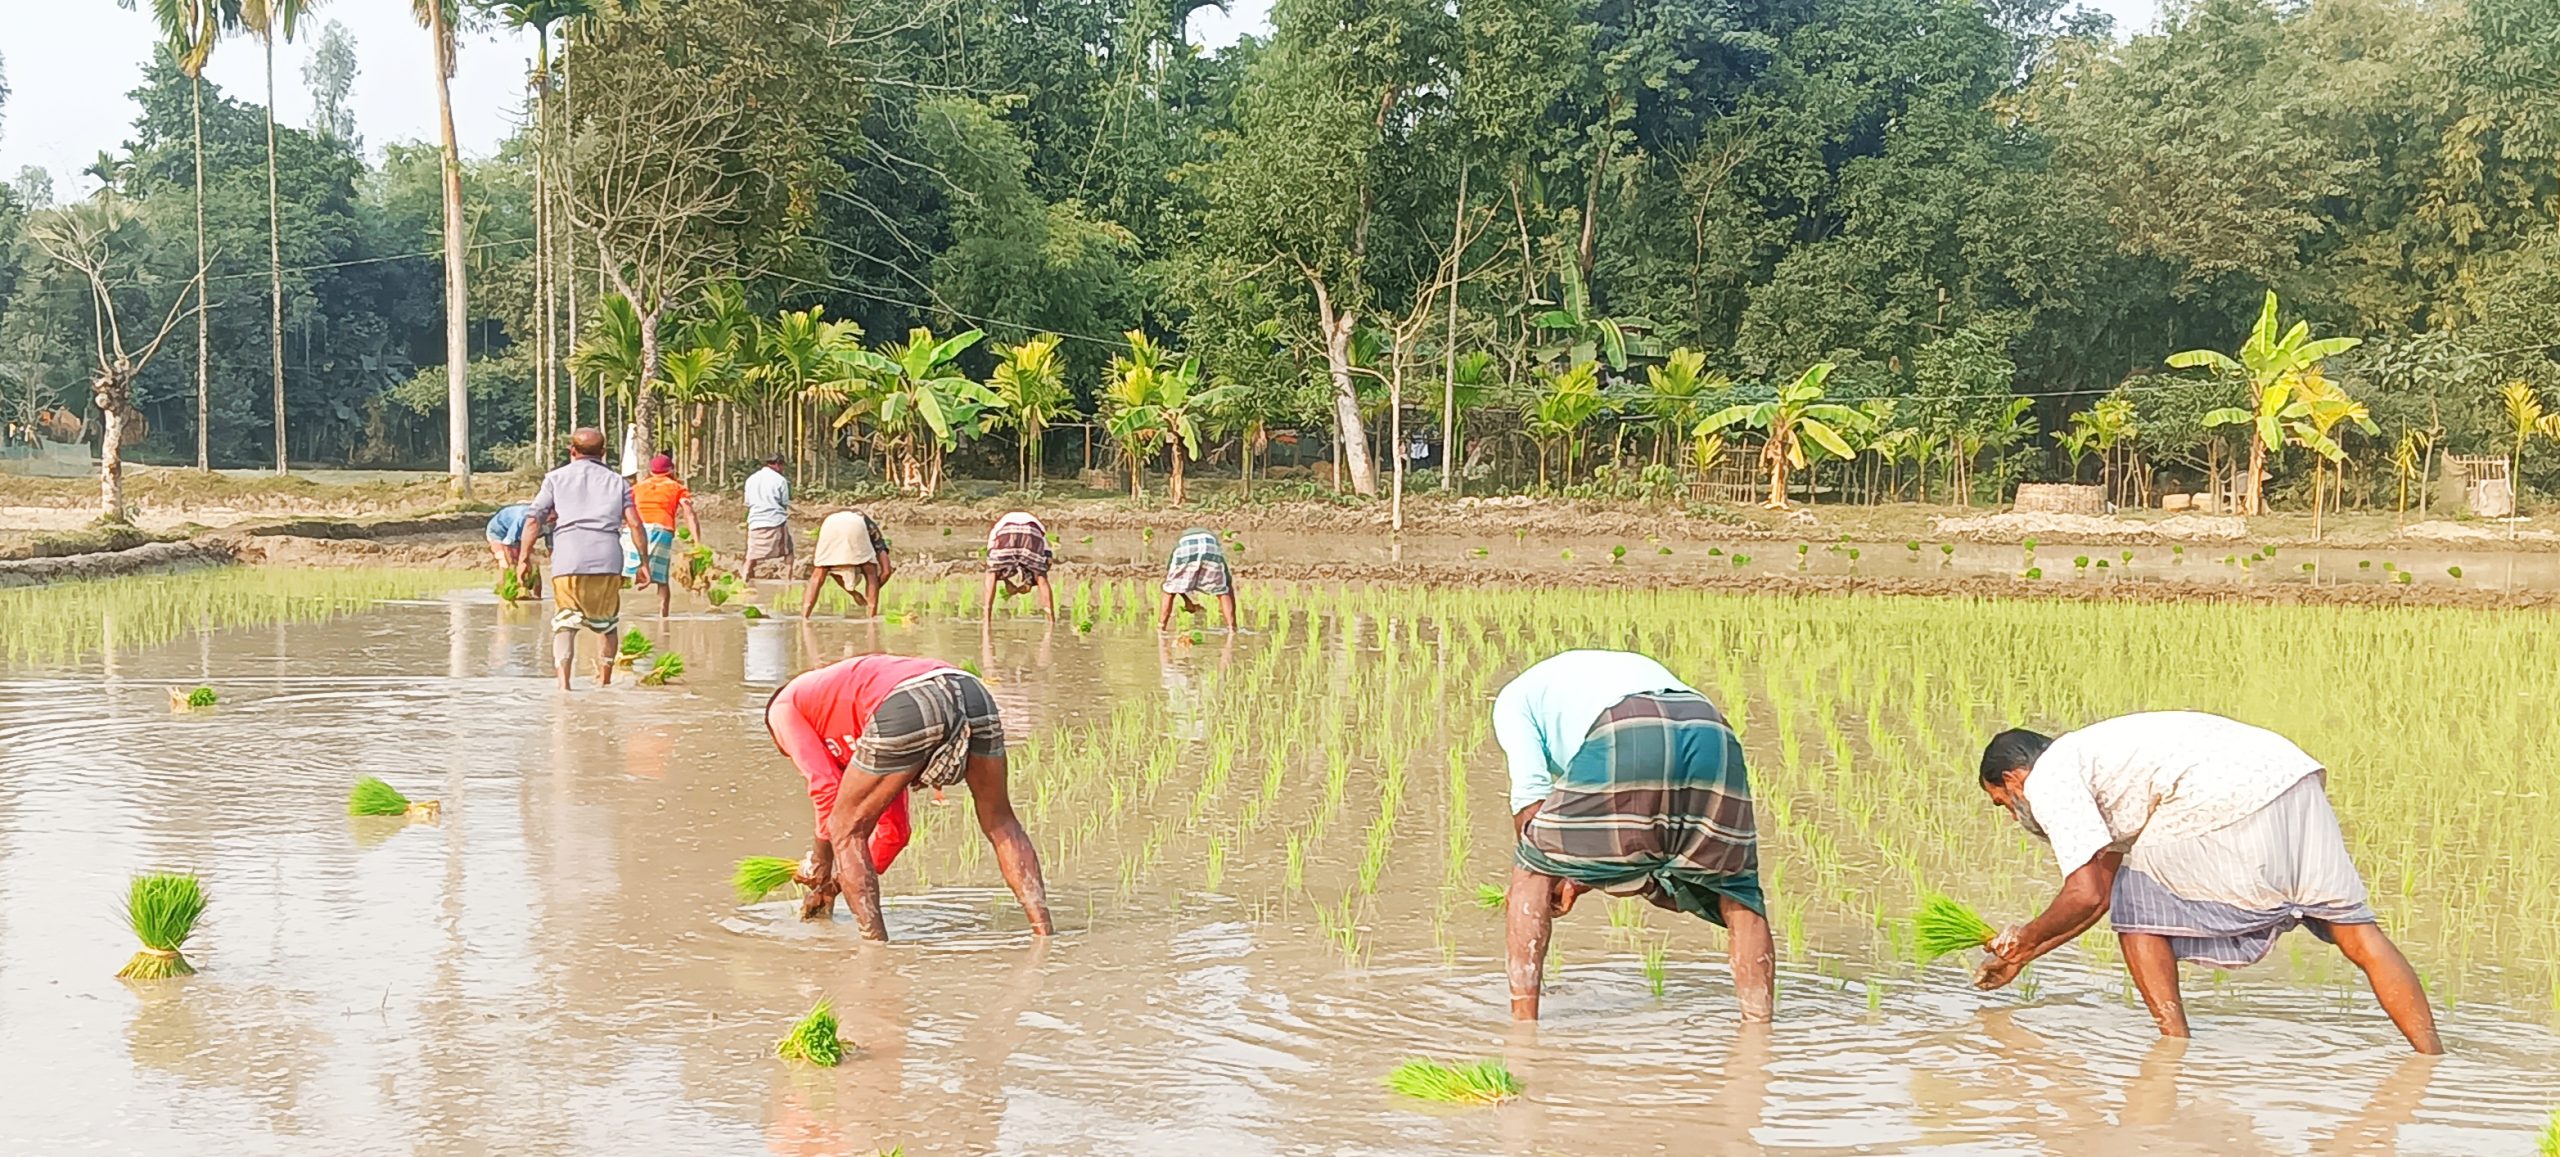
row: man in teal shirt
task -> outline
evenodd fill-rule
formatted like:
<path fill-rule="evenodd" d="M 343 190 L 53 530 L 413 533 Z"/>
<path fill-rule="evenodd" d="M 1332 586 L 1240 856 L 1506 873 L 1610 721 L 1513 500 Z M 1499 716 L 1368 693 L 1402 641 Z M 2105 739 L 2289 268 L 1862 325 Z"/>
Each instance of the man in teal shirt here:
<path fill-rule="evenodd" d="M 1508 761 L 1517 846 L 1508 894 L 1507 963 L 1513 1018 L 1537 1020 L 1551 920 L 1568 912 L 1581 892 L 1594 889 L 1630 895 L 1725 926 L 1743 1022 L 1769 1021 L 1774 998 L 1774 948 L 1757 875 L 1756 826 L 1743 755 L 1736 735 L 1713 705 L 1652 658 L 1625 652 L 1571 650 L 1534 665 L 1503 688 L 1493 706 L 1494 729 Z"/>

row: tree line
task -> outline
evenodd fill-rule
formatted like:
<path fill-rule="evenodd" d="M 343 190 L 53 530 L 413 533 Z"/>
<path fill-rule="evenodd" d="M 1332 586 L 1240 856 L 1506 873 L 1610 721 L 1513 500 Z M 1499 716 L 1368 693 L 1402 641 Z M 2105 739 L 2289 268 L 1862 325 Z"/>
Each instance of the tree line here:
<path fill-rule="evenodd" d="M 200 80 L 204 53 L 297 33 L 303 5 L 170 0 L 133 135 L 92 170 L 125 215 L 96 284 L 36 241 L 72 211 L 30 178 L 0 196 L 0 381 L 22 426 L 56 406 L 101 426 L 97 382 L 115 376 L 96 318 L 175 326 L 129 385 L 143 455 L 213 465 L 320 463 L 529 465 L 549 460 L 567 424 L 632 424 L 714 477 L 779 446 L 834 475 L 931 490 L 953 469 L 1037 483 L 1042 429 L 1081 423 L 1136 488 L 1214 456 L 1249 476 L 1277 438 L 1321 441 L 1331 482 L 1363 495 L 1427 486 L 1676 495 L 1997 501 L 2019 480 L 2093 481 L 2123 503 L 2209 489 L 2246 508 L 2391 503 L 2445 454 L 2508 457 L 2532 486 L 2560 484 L 2543 409 L 2560 306 L 2560 4 L 2549 0 L 2198 0 L 2134 37 L 2050 0 L 1765 0 L 1667 7 L 1614 0 L 1277 0 L 1269 33 L 1208 54 L 1187 41 L 1188 0 L 553 0 L 492 6 L 420 0 L 421 50 L 444 54 L 456 30 L 515 29 L 531 58 L 523 128 L 491 159 L 398 144 L 372 165 L 340 113 L 354 46 L 309 78 L 325 123 L 292 127 Z"/>

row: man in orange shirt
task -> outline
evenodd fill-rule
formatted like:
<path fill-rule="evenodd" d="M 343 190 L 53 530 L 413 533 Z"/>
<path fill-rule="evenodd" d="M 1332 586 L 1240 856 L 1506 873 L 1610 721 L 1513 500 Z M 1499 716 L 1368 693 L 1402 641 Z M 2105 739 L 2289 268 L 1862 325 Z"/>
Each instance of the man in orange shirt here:
<path fill-rule="evenodd" d="M 631 484 L 632 497 L 647 538 L 645 559 L 625 537 L 625 578 L 634 577 L 645 562 L 649 579 L 660 591 L 660 617 L 668 615 L 671 605 L 671 585 L 669 581 L 678 519 L 680 515 L 694 543 L 702 541 L 689 490 L 673 476 L 671 456 L 662 452 L 653 458 L 648 474 Z"/>

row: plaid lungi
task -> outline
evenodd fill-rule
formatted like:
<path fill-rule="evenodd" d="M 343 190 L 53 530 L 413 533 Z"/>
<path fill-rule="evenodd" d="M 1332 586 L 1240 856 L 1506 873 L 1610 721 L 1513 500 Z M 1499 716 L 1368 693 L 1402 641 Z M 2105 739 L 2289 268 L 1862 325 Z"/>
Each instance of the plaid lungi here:
<path fill-rule="evenodd" d="M 1621 895 L 1640 895 L 1722 925 L 1719 898 L 1729 897 L 1766 915 L 1757 872 L 1756 823 L 1743 752 L 1730 727 L 1711 703 L 1695 692 L 1659 692 L 1629 696 L 1601 714 L 1523 833 L 1515 860 L 1529 870 Z"/>
<path fill-rule="evenodd" d="M 1232 593 L 1232 575 L 1218 535 L 1208 530 L 1195 528 L 1185 532 L 1175 545 L 1162 589 L 1166 594 L 1220 596 Z"/>
<path fill-rule="evenodd" d="M 986 547 L 988 568 L 999 581 L 1018 586 L 1027 586 L 1048 574 L 1051 563 L 1051 554 L 1044 526 L 1034 516 L 1015 512 L 999 520 L 991 531 Z"/>
<path fill-rule="evenodd" d="M 1006 749 L 1000 713 L 986 687 L 975 675 L 945 668 L 901 683 L 877 706 L 854 745 L 849 766 L 872 775 L 917 774 L 918 786 L 944 788 L 964 778 L 967 755 L 1001 755 Z"/>
<path fill-rule="evenodd" d="M 650 580 L 654 583 L 668 583 L 671 570 L 676 533 L 674 528 L 644 524 L 648 549 L 646 559 Z M 626 578 L 635 577 L 643 560 L 634 548 L 626 530 L 623 537 L 623 573 Z"/>

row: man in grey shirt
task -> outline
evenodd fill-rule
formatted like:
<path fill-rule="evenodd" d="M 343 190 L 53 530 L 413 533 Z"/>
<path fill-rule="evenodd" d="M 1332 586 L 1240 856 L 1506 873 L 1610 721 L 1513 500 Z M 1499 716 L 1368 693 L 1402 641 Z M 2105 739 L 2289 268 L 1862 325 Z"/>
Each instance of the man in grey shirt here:
<path fill-rule="evenodd" d="M 570 438 L 571 461 L 547 474 L 526 518 L 519 557 L 525 559 L 523 580 L 532 581 L 531 547 L 537 528 L 551 522 L 552 589 L 557 610 L 553 619 L 553 646 L 559 685 L 569 689 L 576 634 L 582 628 L 598 634 L 600 645 L 597 672 L 598 684 L 610 684 L 619 645 L 618 619 L 623 585 L 624 534 L 634 542 L 647 541 L 628 482 L 603 462 L 606 446 L 603 432 L 591 427 L 577 429 Z M 635 588 L 645 590 L 651 581 L 645 567 L 634 578 Z"/>

